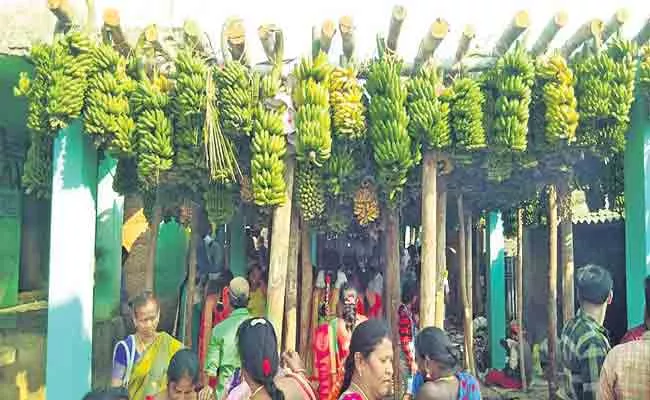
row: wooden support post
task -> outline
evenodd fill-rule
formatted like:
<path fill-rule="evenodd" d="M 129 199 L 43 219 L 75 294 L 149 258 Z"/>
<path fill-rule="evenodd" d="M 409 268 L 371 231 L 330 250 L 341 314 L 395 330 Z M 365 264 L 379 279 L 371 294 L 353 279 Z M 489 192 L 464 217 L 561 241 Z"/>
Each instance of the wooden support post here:
<path fill-rule="evenodd" d="M 565 58 L 569 58 L 579 46 L 590 39 L 594 39 L 600 42 L 603 29 L 603 21 L 599 19 L 594 19 L 583 24 L 567 41 L 561 49 L 561 53 Z"/>
<path fill-rule="evenodd" d="M 490 368 L 501 368 L 506 353 L 500 344 L 500 340 L 506 332 L 505 277 L 505 246 L 502 217 L 500 211 L 491 211 L 488 217 L 488 249 L 487 253 L 488 259 L 487 278 L 487 312 L 489 339 Z"/>
<path fill-rule="evenodd" d="M 276 37 L 275 33 L 278 29 L 276 25 L 270 24 L 261 25 L 258 29 L 258 35 L 266 56 L 271 63 L 275 64 L 275 57 Z"/>
<path fill-rule="evenodd" d="M 620 31 L 621 28 L 629 18 L 629 13 L 626 9 L 622 8 L 622 9 L 617 10 L 611 18 L 603 28 L 602 37 L 602 41 L 606 42 L 611 36 Z"/>
<path fill-rule="evenodd" d="M 107 8 L 103 14 L 103 20 L 102 35 L 104 43 L 110 43 L 122 56 L 127 57 L 131 51 L 131 48 L 124 35 L 121 25 L 119 11 L 114 8 Z"/>
<path fill-rule="evenodd" d="M 422 170 L 422 228 L 421 271 L 420 282 L 434 282 L 434 284 L 420 284 L 420 327 L 434 326 L 436 319 L 436 293 L 438 289 L 437 252 L 437 221 L 435 217 L 437 214 L 437 158 L 433 152 L 425 151 L 423 159 Z"/>
<path fill-rule="evenodd" d="M 272 323 L 278 336 L 278 346 L 282 343 L 281 335 L 283 323 L 286 289 L 287 269 L 289 253 L 289 245 L 292 205 L 292 199 L 295 163 L 295 159 L 292 155 L 286 158 L 285 182 L 286 180 L 286 199 L 285 203 L 274 210 L 273 215 L 271 244 L 269 266 L 269 274 L 267 296 L 267 312 L 268 318 Z"/>
<path fill-rule="evenodd" d="M 246 250 L 246 239 L 245 224 L 243 210 L 239 209 L 235 214 L 228 226 L 228 231 L 230 235 L 229 246 L 229 260 L 228 267 L 233 276 L 239 276 L 246 277 L 248 272 L 248 266 Z"/>
<path fill-rule="evenodd" d="M 647 18 L 643 26 L 637 34 L 634 39 L 635 42 L 640 46 L 645 45 L 650 39 L 650 18 Z"/>
<path fill-rule="evenodd" d="M 559 226 L 560 244 L 561 269 L 562 273 L 563 321 L 565 322 L 573 318 L 575 313 L 574 301 L 574 258 L 573 235 L 572 210 L 571 191 L 566 179 L 558 185 L 558 191 L 560 207 L 560 222 Z"/>
<path fill-rule="evenodd" d="M 466 223 L 464 213 L 464 206 L 462 193 L 457 195 L 457 206 L 459 226 L 458 239 L 458 263 L 460 282 L 459 281 L 462 305 L 464 341 L 464 368 L 471 371 L 470 354 L 471 350 L 470 333 L 472 330 L 471 305 L 469 304 L 468 291 L 468 286 L 466 244 Z"/>
<path fill-rule="evenodd" d="M 393 333 L 393 348 L 394 354 L 399 354 L 400 349 L 399 330 L 399 320 L 397 317 L 397 312 L 400 302 L 400 266 L 399 243 L 399 214 L 397 208 L 387 208 L 384 213 L 385 219 L 385 266 L 386 266 L 384 283 L 385 289 L 385 317 L 389 327 Z M 393 361 L 395 394 L 399 395 L 401 389 L 400 370 L 400 357 L 394 357 Z"/>
<path fill-rule="evenodd" d="M 468 51 L 471 43 L 475 36 L 475 31 L 473 25 L 466 25 L 462 33 L 455 55 L 454 59 L 454 63 L 458 63 L 461 61 Z"/>
<path fill-rule="evenodd" d="M 81 120 L 77 120 L 57 133 L 53 147 L 50 247 L 46 372 L 47 399 L 81 399 L 91 388 L 93 323 L 93 296 L 95 256 L 95 247 L 97 152 L 88 136 L 83 133 Z"/>
<path fill-rule="evenodd" d="M 303 360 L 312 360 L 308 357 L 310 348 L 310 339 L 313 327 L 311 326 L 313 289 L 313 272 L 311 260 L 311 247 L 309 227 L 304 221 L 301 221 L 300 232 L 300 245 L 301 275 L 300 294 L 301 298 L 300 313 L 300 355 Z"/>
<path fill-rule="evenodd" d="M 548 382 L 549 394 L 549 399 L 555 400 L 557 391 L 557 369 L 556 362 L 557 336 L 557 276 L 558 220 L 557 191 L 555 185 L 550 185 L 548 189 L 548 218 L 549 242 L 548 301 L 548 347 L 549 357 L 548 372 L 549 378 Z"/>
<path fill-rule="evenodd" d="M 446 182 L 444 177 L 439 177 L 437 188 L 437 196 L 436 223 L 437 236 L 436 237 L 436 251 L 437 275 L 435 279 L 436 286 L 435 301 L 435 321 L 434 326 L 444 329 L 444 325 L 446 316 L 445 291 L 445 282 L 447 279 L 447 260 L 446 235 L 447 231 L 446 227 L 447 199 L 447 191 Z"/>
<path fill-rule="evenodd" d="M 476 230 L 475 245 L 474 243 L 475 252 L 473 274 L 473 296 L 474 310 L 477 316 L 484 314 L 484 302 L 481 281 L 481 260 L 484 260 L 483 253 L 483 245 L 484 229 L 479 226 Z"/>
<path fill-rule="evenodd" d="M 545 53 L 554 37 L 556 36 L 560 29 L 564 27 L 568 21 L 568 16 L 566 12 L 560 11 L 553 16 L 544 29 L 531 49 L 531 54 L 536 57 Z"/>
<path fill-rule="evenodd" d="M 291 350 L 295 351 L 297 348 L 297 314 L 298 278 L 298 262 L 300 246 L 300 222 L 299 211 L 295 206 L 291 213 L 291 218 L 289 244 L 289 250 L 287 272 L 286 303 L 285 307 L 286 317 L 286 326 L 284 346 L 284 350 Z"/>
<path fill-rule="evenodd" d="M 323 24 L 321 28 L 320 37 L 320 50 L 327 54 L 329 52 L 333 38 L 336 33 L 336 26 L 333 20 L 326 20 Z"/>
<path fill-rule="evenodd" d="M 113 181 L 118 161 L 107 154 L 100 163 L 98 168 L 96 233 L 95 276 L 94 316 L 97 321 L 107 320 L 119 314 L 122 268 L 122 232 L 124 204 L 124 198 L 113 190 Z"/>
<path fill-rule="evenodd" d="M 528 13 L 525 11 L 518 11 L 515 15 L 510 24 L 503 33 L 496 43 L 492 52 L 494 56 L 499 57 L 506 53 L 508 50 L 517 39 L 530 25 L 530 19 Z"/>
<path fill-rule="evenodd" d="M 185 325 L 185 337 L 184 343 L 187 348 L 192 348 L 193 344 L 193 319 L 195 290 L 196 286 L 197 268 L 197 248 L 198 244 L 201 239 L 199 231 L 199 225 L 200 211 L 198 206 L 194 206 L 191 225 L 191 233 L 187 256 L 187 279 L 185 293 L 185 317 L 184 321 Z"/>
<path fill-rule="evenodd" d="M 449 25 L 444 19 L 438 18 L 431 25 L 419 45 L 418 51 L 414 63 L 414 73 L 422 65 L 431 58 L 440 44 L 446 36 L 449 31 Z"/>
<path fill-rule="evenodd" d="M 393 8 L 389 28 L 388 35 L 386 39 L 386 48 L 396 53 L 399 38 L 401 31 L 402 25 L 406 17 L 407 13 L 406 8 L 402 6 L 398 5 Z"/>
<path fill-rule="evenodd" d="M 345 65 L 349 63 L 352 59 L 354 54 L 355 44 L 355 28 L 353 20 L 351 16 L 342 16 L 339 21 L 339 31 L 341 35 L 342 41 L 342 49 L 343 53 L 341 63 L 341 65 Z"/>
<path fill-rule="evenodd" d="M 159 202 L 158 194 L 156 194 L 156 198 L 152 216 L 149 222 L 147 255 L 145 267 L 145 278 L 144 282 L 145 286 L 144 290 L 154 290 L 155 274 L 155 267 L 159 228 L 162 221 L 162 208 Z"/>
<path fill-rule="evenodd" d="M 524 323 L 523 319 L 524 309 L 523 274 L 523 235 L 524 231 L 523 224 L 523 208 L 517 208 L 517 243 L 516 276 L 516 290 L 517 312 L 517 321 L 520 328 L 518 333 L 519 349 L 519 353 L 523 355 L 524 354 Z M 525 366 L 525 357 L 520 357 L 519 364 L 523 390 L 527 392 L 527 380 Z"/>
<path fill-rule="evenodd" d="M 470 326 L 467 332 L 467 347 L 469 355 L 469 369 L 472 374 L 476 376 L 476 367 L 474 353 L 473 316 L 473 254 L 473 224 L 471 212 L 467 214 L 466 221 L 466 227 L 465 231 L 466 239 L 466 245 L 465 249 L 466 257 L 466 272 L 465 276 L 466 284 L 466 293 L 468 306 Z"/>

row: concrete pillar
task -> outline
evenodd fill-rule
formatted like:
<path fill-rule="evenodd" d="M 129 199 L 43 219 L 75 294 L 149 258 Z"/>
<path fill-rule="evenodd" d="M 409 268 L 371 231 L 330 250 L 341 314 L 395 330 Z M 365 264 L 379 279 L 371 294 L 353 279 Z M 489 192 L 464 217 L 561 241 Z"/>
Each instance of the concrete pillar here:
<path fill-rule="evenodd" d="M 117 164 L 117 160 L 107 155 L 99 164 L 98 170 L 96 228 L 96 255 L 94 317 L 97 322 L 110 319 L 119 313 L 122 266 L 121 265 L 122 233 L 124 207 L 124 198 L 113 190 L 113 182 Z"/>
<path fill-rule="evenodd" d="M 636 326 L 643 321 L 644 313 L 644 279 L 650 272 L 650 264 L 647 259 L 650 254 L 650 221 L 647 217 L 650 206 L 650 120 L 648 116 L 648 105 L 643 96 L 637 96 L 632 108 L 631 125 L 627 140 L 624 159 L 625 205 L 626 280 L 627 314 L 628 327 Z"/>
<path fill-rule="evenodd" d="M 502 217 L 500 212 L 495 211 L 488 213 L 488 238 L 487 242 L 488 246 L 487 253 L 488 258 L 487 281 L 487 312 L 489 339 L 490 368 L 502 368 L 505 358 L 505 351 L 500 344 L 500 339 L 502 339 L 506 333 L 505 274 L 505 246 Z"/>

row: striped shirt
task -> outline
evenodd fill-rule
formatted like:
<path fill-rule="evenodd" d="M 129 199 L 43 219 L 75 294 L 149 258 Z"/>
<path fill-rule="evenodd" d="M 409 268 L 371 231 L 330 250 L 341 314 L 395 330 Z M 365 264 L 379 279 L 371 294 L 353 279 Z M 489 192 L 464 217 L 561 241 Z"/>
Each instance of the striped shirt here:
<path fill-rule="evenodd" d="M 599 386 L 599 400 L 645 399 L 650 399 L 650 332 L 646 332 L 640 340 L 619 345 L 613 348 L 609 353 L 606 358 L 601 371 Z"/>

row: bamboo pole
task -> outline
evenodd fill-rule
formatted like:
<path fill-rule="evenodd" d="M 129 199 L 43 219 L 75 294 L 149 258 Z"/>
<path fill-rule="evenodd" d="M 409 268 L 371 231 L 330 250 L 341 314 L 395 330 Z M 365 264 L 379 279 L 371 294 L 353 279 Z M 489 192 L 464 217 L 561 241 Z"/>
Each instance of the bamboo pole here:
<path fill-rule="evenodd" d="M 595 39 L 600 42 L 603 29 L 603 21 L 599 19 L 593 19 L 583 24 L 566 42 L 561 49 L 561 53 L 565 58 L 569 58 L 579 46 L 590 39 Z"/>
<path fill-rule="evenodd" d="M 126 39 L 121 26 L 119 11 L 114 8 L 106 8 L 103 14 L 102 36 L 105 43 L 109 43 L 124 57 L 128 56 L 131 51 L 131 47 Z"/>
<path fill-rule="evenodd" d="M 403 6 L 397 5 L 393 8 L 389 28 L 388 35 L 386 39 L 386 47 L 393 52 L 396 52 L 399 38 L 401 32 L 402 26 L 407 14 L 406 8 Z"/>
<path fill-rule="evenodd" d="M 384 244 L 385 256 L 385 279 L 384 279 L 386 306 L 385 307 L 385 317 L 387 322 L 393 333 L 393 348 L 394 354 L 399 354 L 400 349 L 399 330 L 399 320 L 397 317 L 397 312 L 400 302 L 400 266 L 399 243 L 399 211 L 395 208 L 387 208 L 384 213 L 385 219 L 385 240 Z M 400 357 L 393 357 L 394 379 L 394 393 L 398 396 L 401 387 L 400 374 Z"/>
<path fill-rule="evenodd" d="M 471 314 L 469 300 L 467 290 L 467 276 L 466 235 L 463 196 L 460 192 L 457 196 L 457 206 L 459 226 L 458 237 L 458 258 L 460 294 L 461 295 L 463 320 L 464 354 L 463 361 L 465 370 L 471 370 L 470 357 L 471 348 L 470 339 L 470 332 L 472 328 Z"/>
<path fill-rule="evenodd" d="M 289 243 L 289 250 L 287 272 L 286 303 L 286 324 L 285 345 L 284 350 L 296 351 L 297 329 L 297 324 L 298 268 L 298 259 L 300 247 L 300 238 L 299 213 L 294 204 L 291 216 Z"/>
<path fill-rule="evenodd" d="M 68 0 L 48 0 L 48 8 L 57 19 L 54 32 L 55 36 L 59 34 L 63 34 L 67 33 L 76 22 L 73 8 Z"/>
<path fill-rule="evenodd" d="M 341 63 L 341 65 L 345 65 L 351 61 L 353 57 L 354 53 L 355 45 L 355 28 L 353 20 L 351 16 L 342 16 L 339 21 L 339 31 L 341 35 L 342 41 L 342 49 L 343 53 Z"/>
<path fill-rule="evenodd" d="M 558 191 L 560 206 L 560 223 L 559 227 L 560 243 L 560 250 L 562 277 L 563 321 L 565 322 L 573 318 L 575 313 L 574 301 L 574 260 L 573 231 L 571 199 L 571 192 L 567 180 L 558 184 Z"/>
<path fill-rule="evenodd" d="M 473 255 L 473 222 L 471 212 L 467 214 L 467 218 L 465 234 L 467 243 L 465 248 L 466 258 L 466 291 L 470 320 L 470 328 L 467 333 L 468 337 L 467 341 L 469 356 L 469 370 L 475 376 L 476 368 L 474 353 L 473 317 Z"/>
<path fill-rule="evenodd" d="M 321 28 L 320 41 L 320 50 L 327 54 L 330 50 L 331 45 L 333 38 L 336 33 L 336 26 L 334 21 L 327 19 L 323 24 Z"/>
<path fill-rule="evenodd" d="M 557 193 L 555 185 L 550 185 L 548 191 L 548 210 L 549 216 L 548 220 L 549 238 L 549 262 L 548 285 L 548 343 L 549 365 L 549 377 L 548 384 L 550 400 L 555 400 L 557 391 L 557 368 L 556 364 L 557 334 L 557 238 L 558 240 L 557 232 L 558 224 Z"/>
<path fill-rule="evenodd" d="M 196 284 L 197 268 L 197 250 L 198 242 L 201 240 L 199 232 L 199 210 L 195 205 L 192 215 L 190 242 L 188 248 L 188 253 L 186 258 L 187 264 L 187 280 L 185 294 L 186 292 L 185 317 L 185 337 L 184 343 L 186 347 L 191 348 L 193 337 L 192 333 L 193 323 L 194 301 Z"/>
<path fill-rule="evenodd" d="M 531 54 L 536 57 L 545 53 L 554 37 L 556 36 L 560 29 L 567 25 L 568 19 L 567 12 L 561 11 L 556 13 L 547 24 L 535 43 L 534 44 L 531 49 Z"/>
<path fill-rule="evenodd" d="M 523 288 L 523 208 L 517 208 L 517 243 L 516 276 L 516 288 L 517 310 L 517 320 L 520 328 L 518 333 L 519 349 L 520 358 L 519 363 L 523 391 L 527 391 L 527 380 L 525 368 L 524 345 L 524 335 L 523 312 L 524 304 L 523 295 L 524 297 Z"/>
<path fill-rule="evenodd" d="M 530 25 L 530 19 L 527 11 L 518 11 L 506 29 L 496 43 L 492 52 L 494 56 L 499 57 L 506 53 L 511 46 L 517 39 Z"/>
<path fill-rule="evenodd" d="M 603 28 L 602 37 L 602 41 L 606 42 L 611 36 L 620 31 L 621 28 L 629 18 L 629 13 L 626 9 L 622 8 L 617 10 L 611 18 Z"/>
<path fill-rule="evenodd" d="M 650 18 L 647 18 L 643 26 L 639 31 L 635 37 L 634 40 L 639 46 L 646 44 L 650 38 Z"/>
<path fill-rule="evenodd" d="M 431 58 L 440 44 L 444 39 L 449 31 L 449 24 L 443 19 L 437 18 L 431 25 L 419 45 L 418 51 L 414 63 L 414 71 Z"/>
<path fill-rule="evenodd" d="M 271 244 L 269 264 L 269 276 L 267 302 L 267 311 L 268 317 L 274 326 L 275 330 L 279 335 L 278 342 L 278 347 L 282 342 L 281 334 L 283 325 L 287 273 L 287 269 L 289 253 L 289 244 L 292 204 L 292 199 L 295 163 L 295 157 L 289 156 L 286 161 L 285 179 L 286 183 L 286 199 L 285 203 L 274 210 L 271 235 Z"/>
<path fill-rule="evenodd" d="M 435 282 L 435 285 L 425 284 L 420 284 L 420 327 L 434 326 L 436 322 L 436 297 L 438 288 L 437 253 L 437 220 L 431 216 L 437 216 L 437 158 L 434 152 L 429 151 L 425 151 L 423 158 L 422 169 L 422 201 L 421 220 L 422 226 L 421 273 L 420 282 Z"/>
<path fill-rule="evenodd" d="M 471 42 L 475 37 L 475 28 L 471 25 L 466 25 L 461 35 L 461 39 L 460 40 L 455 54 L 454 61 L 455 64 L 459 63 L 467 53 L 469 49 Z"/>
<path fill-rule="evenodd" d="M 447 196 L 447 189 L 445 179 L 438 179 L 438 185 L 436 221 L 437 236 L 436 244 L 437 276 L 435 277 L 436 289 L 435 321 L 434 326 L 444 329 L 445 315 L 446 315 L 445 306 L 445 282 L 447 273 L 446 260 L 446 228 Z M 429 218 L 433 219 L 430 214 Z"/>
<path fill-rule="evenodd" d="M 309 226 L 302 220 L 300 228 L 300 238 L 301 279 L 300 292 L 301 296 L 300 317 L 301 322 L 300 337 L 300 353 L 301 357 L 310 367 L 312 363 L 307 361 L 312 359 L 309 355 L 311 349 L 309 345 L 313 327 L 311 322 L 312 318 L 313 284 L 313 269 L 311 261 L 311 254 Z"/>

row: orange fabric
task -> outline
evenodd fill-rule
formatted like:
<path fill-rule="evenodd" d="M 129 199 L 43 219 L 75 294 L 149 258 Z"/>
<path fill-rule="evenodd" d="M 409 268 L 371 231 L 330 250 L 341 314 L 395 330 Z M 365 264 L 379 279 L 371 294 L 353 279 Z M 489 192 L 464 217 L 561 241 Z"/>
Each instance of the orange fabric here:
<path fill-rule="evenodd" d="M 313 345 L 314 363 L 313 371 L 317 378 L 318 382 L 318 397 L 322 400 L 328 399 L 333 391 L 337 372 L 336 352 L 335 345 L 332 340 L 334 335 L 332 331 L 330 323 L 325 322 L 316 327 Z"/>

